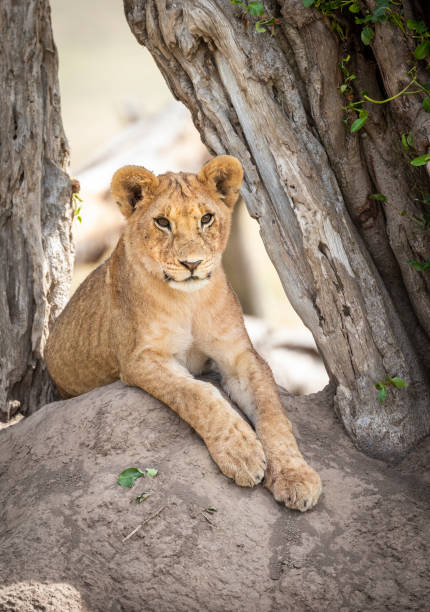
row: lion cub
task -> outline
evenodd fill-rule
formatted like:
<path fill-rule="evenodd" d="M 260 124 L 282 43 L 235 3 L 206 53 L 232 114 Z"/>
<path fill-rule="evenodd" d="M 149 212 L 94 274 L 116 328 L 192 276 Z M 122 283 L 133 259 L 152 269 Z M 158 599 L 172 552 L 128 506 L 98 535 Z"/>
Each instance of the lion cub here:
<path fill-rule="evenodd" d="M 322 490 L 318 474 L 303 459 L 280 401 L 271 371 L 252 346 L 245 328 L 239 303 L 227 282 L 221 266 L 221 257 L 228 239 L 232 210 L 237 200 L 243 176 L 242 165 L 232 156 L 219 156 L 207 163 L 198 174 L 168 173 L 157 177 L 143 167 L 126 166 L 116 172 L 112 181 L 112 193 L 127 221 L 124 232 L 111 256 L 83 282 L 59 317 L 48 340 L 45 357 L 49 370 L 63 397 L 75 396 L 119 379 L 128 385 L 140 387 L 168 405 L 196 430 L 205 442 L 212 457 L 223 473 L 242 486 L 254 486 L 264 478 L 275 499 L 303 512 L 315 505 Z M 224 389 L 250 419 L 256 431 L 242 419 L 212 384 L 193 378 L 201 373 L 208 359 L 214 360 L 220 370 Z"/>

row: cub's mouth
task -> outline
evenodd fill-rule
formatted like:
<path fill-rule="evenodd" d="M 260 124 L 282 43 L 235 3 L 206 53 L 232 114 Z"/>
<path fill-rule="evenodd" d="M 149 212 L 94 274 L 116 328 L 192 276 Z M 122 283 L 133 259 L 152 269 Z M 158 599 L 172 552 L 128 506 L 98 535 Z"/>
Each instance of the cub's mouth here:
<path fill-rule="evenodd" d="M 192 283 L 206 281 L 210 279 L 211 277 L 211 272 L 208 273 L 206 277 L 203 278 L 192 275 L 191 275 L 185 279 L 179 281 L 170 276 L 165 272 L 164 273 L 164 280 L 168 282 L 172 281 L 175 283 Z"/>
<path fill-rule="evenodd" d="M 186 292 L 193 292 L 198 290 L 202 288 L 207 285 L 211 276 L 211 273 L 208 273 L 206 277 L 202 278 L 195 276 L 191 275 L 187 278 L 180 281 L 176 280 L 164 272 L 164 279 L 168 284 L 171 288 Z"/>

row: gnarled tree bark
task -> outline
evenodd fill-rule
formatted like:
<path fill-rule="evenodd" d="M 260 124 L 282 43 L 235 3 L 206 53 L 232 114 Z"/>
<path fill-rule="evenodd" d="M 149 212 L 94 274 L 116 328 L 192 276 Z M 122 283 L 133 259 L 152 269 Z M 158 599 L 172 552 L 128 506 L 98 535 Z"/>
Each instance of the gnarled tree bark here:
<path fill-rule="evenodd" d="M 409 219 L 398 212 L 405 209 L 409 216 L 422 215 L 416 196 L 430 190 L 426 170 L 412 168 L 400 145 L 401 132 L 413 131 L 418 152 L 425 153 L 429 143 L 430 122 L 420 102 L 410 96 L 397 99 L 393 105 L 373 106 L 365 127 L 359 134 L 351 134 L 342 117 L 341 73 L 337 64 L 349 53 L 351 72 L 358 74 L 354 89 L 366 89 L 374 100 L 393 96 L 404 85 L 412 53 L 391 23 L 376 24 L 376 34 L 371 47 L 364 48 L 352 19 L 346 22 L 348 38 L 342 43 L 320 12 L 304 8 L 301 0 L 265 1 L 265 10 L 280 20 L 273 33 L 258 34 L 242 17 L 240 8 L 222 0 L 124 0 L 126 18 L 137 40 L 150 50 L 174 95 L 190 109 L 203 140 L 214 154 L 235 154 L 242 162 L 246 173 L 242 193 L 251 215 L 259 220 L 263 241 L 294 308 L 314 335 L 332 381 L 334 405 L 352 439 L 368 454 L 387 459 L 398 459 L 430 430 L 430 388 L 427 373 L 430 363 L 430 321 L 429 276 L 405 264 L 406 260 L 426 258 L 430 253 L 428 234 L 417 231 Z M 375 384 L 388 375 L 401 377 L 408 383 L 405 390 L 390 389 L 386 402 L 379 404 Z M 418 18 L 419 2 L 402 2 L 409 16 Z M 383 206 L 368 196 L 381 192 L 394 206 Z"/>
<path fill-rule="evenodd" d="M 1 116 L 0 129 L 0 363 L 1 368 L 0 391 L 0 419 L 7 419 L 18 410 L 26 415 L 53 398 L 53 388 L 41 357 L 50 324 L 56 317 L 67 299 L 72 266 L 71 222 L 72 218 L 71 183 L 66 171 L 69 157 L 68 147 L 61 121 L 57 53 L 52 35 L 48 0 L 2 0 L 0 8 L 0 101 Z"/>

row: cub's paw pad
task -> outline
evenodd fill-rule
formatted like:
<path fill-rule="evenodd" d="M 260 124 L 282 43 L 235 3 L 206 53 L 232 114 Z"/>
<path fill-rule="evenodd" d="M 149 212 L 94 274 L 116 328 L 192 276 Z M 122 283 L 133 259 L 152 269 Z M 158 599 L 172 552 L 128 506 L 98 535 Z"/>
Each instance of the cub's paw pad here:
<path fill-rule="evenodd" d="M 261 482 L 264 477 L 266 466 L 266 460 L 263 448 L 255 433 L 249 425 L 240 418 L 240 421 L 234 424 L 221 436 L 215 441 L 208 444 L 209 451 L 223 473 L 234 480 L 239 486 L 254 486 Z"/>
<path fill-rule="evenodd" d="M 282 502 L 289 508 L 298 510 L 304 512 L 312 508 L 317 502 L 322 490 L 322 486 L 320 476 L 309 466 L 305 462 L 289 467 L 284 465 L 278 470 L 271 470 L 269 465 L 268 473 L 266 477 L 266 487 L 270 490 L 277 501 Z"/>

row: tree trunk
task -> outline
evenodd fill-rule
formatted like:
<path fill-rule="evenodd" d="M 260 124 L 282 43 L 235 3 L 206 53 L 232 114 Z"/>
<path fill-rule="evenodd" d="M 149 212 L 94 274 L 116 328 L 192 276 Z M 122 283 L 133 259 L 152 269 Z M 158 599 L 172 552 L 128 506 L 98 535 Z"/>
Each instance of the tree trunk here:
<path fill-rule="evenodd" d="M 430 324 L 429 273 L 415 270 L 406 260 L 422 261 L 430 254 L 428 233 L 417 231 L 410 218 L 424 214 L 417 199 L 430 190 L 425 168 L 413 168 L 401 146 L 401 133 L 413 132 L 418 153 L 426 153 L 430 124 L 419 96 L 401 96 L 389 105 L 365 104 L 370 116 L 362 130 L 353 134 L 343 120 L 342 72 L 337 65 L 350 54 L 349 71 L 358 77 L 350 82 L 352 95 L 357 97 L 364 88 L 372 99 L 381 100 L 397 93 L 407 82 L 414 50 L 391 22 L 377 23 L 371 46 L 363 46 L 351 12 L 339 17 L 346 36 L 344 42 L 331 27 L 333 21 L 314 9 L 304 8 L 302 0 L 264 1 L 266 15 L 277 17 L 273 32 L 257 33 L 254 19 L 226 0 L 124 0 L 126 17 L 137 40 L 150 50 L 174 95 L 190 109 L 203 140 L 215 154 L 229 153 L 241 159 L 246 177 L 241 191 L 251 215 L 259 220 L 263 241 L 294 308 L 314 335 L 332 381 L 334 406 L 355 443 L 368 454 L 385 459 L 399 459 L 430 430 L 430 387 L 426 372 L 430 364 Z M 380 404 L 375 384 L 386 380 L 386 376 L 404 378 L 406 390 L 388 386 L 387 399 Z M 419 18 L 408 1 L 403 2 L 407 18 Z M 387 204 L 368 197 L 374 193 L 384 194 Z"/>
<path fill-rule="evenodd" d="M 72 218 L 71 182 L 65 170 L 68 164 L 69 152 L 61 121 L 57 54 L 52 35 L 49 4 L 47 0 L 2 0 L 0 8 L 0 99 L 1 116 L 0 129 L 0 269 L 0 357 L 1 369 L 0 392 L 0 417 L 5 420 L 18 410 L 26 415 L 53 398 L 53 388 L 42 359 L 42 354 L 49 327 L 67 300 L 72 264 L 71 222 Z"/>

